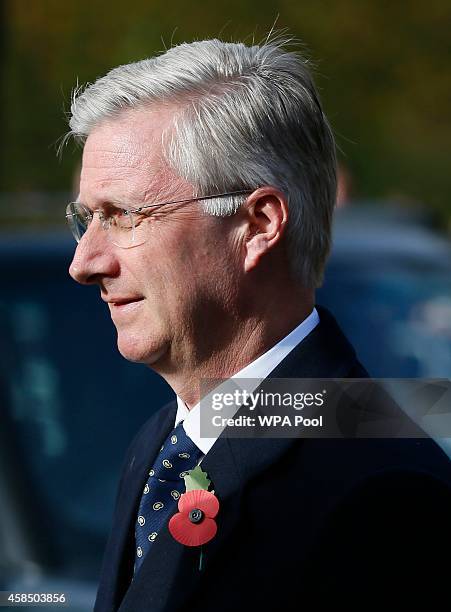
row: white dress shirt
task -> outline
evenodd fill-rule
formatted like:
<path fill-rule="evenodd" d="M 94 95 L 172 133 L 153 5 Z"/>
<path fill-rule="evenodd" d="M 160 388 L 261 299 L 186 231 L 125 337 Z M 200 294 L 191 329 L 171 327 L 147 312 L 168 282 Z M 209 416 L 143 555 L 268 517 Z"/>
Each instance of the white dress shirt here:
<path fill-rule="evenodd" d="M 319 323 L 319 316 L 317 311 L 314 307 L 312 312 L 292 331 L 274 346 L 231 377 L 233 379 L 238 378 L 255 379 L 254 389 L 246 387 L 249 392 L 253 391 L 275 368 Z M 176 426 L 181 420 L 186 433 L 189 437 L 203 453 L 207 454 L 223 430 L 218 428 L 218 433 L 215 438 L 200 437 L 200 403 L 197 403 L 190 411 L 181 398 L 177 395 L 177 411 L 175 421 Z"/>

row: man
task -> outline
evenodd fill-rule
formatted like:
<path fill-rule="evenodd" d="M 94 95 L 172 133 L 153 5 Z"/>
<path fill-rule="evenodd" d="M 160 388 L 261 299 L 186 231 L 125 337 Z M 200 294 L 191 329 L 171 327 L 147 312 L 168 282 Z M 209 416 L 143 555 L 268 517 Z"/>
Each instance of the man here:
<path fill-rule="evenodd" d="M 116 326 L 119 352 L 128 360 L 149 365 L 169 383 L 178 399 L 147 421 L 132 443 L 124 461 L 112 529 L 105 555 L 95 610 L 99 612 L 202 610 L 303 610 L 312 603 L 358 604 L 362 597 L 384 601 L 392 589 L 394 600 L 404 600 L 409 588 L 424 593 L 440 587 L 440 568 L 429 569 L 438 529 L 447 544 L 450 534 L 441 520 L 450 508 L 447 459 L 430 440 L 324 440 L 201 438 L 199 430 L 200 381 L 238 376 L 253 378 L 356 378 L 368 376 L 329 312 L 315 306 L 315 288 L 320 285 L 330 245 L 331 218 L 336 196 L 335 151 L 331 129 L 323 112 L 305 60 L 273 41 L 253 47 L 212 40 L 180 45 L 157 57 L 117 68 L 73 97 L 70 131 L 84 146 L 79 198 L 67 209 L 67 217 L 78 244 L 69 273 L 80 283 L 98 285 Z M 176 513 L 184 478 L 164 471 L 176 463 L 178 472 L 186 458 L 188 471 L 200 462 L 220 503 L 216 535 L 201 548 L 181 545 L 167 525 Z"/>

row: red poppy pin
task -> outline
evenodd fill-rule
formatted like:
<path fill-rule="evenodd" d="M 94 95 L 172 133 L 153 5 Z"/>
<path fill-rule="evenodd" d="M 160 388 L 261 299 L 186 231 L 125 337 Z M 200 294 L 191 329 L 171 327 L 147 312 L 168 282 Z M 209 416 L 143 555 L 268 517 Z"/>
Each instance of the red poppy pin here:
<path fill-rule="evenodd" d="M 216 535 L 217 529 L 215 518 L 218 513 L 220 505 L 216 496 L 207 490 L 211 483 L 207 475 L 198 465 L 184 477 L 186 489 L 186 493 L 182 494 L 178 503 L 178 513 L 171 517 L 168 526 L 170 532 L 176 541 L 186 546 L 201 546 L 207 543 Z"/>

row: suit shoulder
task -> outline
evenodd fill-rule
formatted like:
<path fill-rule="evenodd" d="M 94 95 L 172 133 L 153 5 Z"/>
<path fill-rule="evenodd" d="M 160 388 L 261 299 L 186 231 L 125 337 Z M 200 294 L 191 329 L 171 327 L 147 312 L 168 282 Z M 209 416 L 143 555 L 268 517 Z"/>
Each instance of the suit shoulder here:
<path fill-rule="evenodd" d="M 176 412 L 176 402 L 172 401 L 162 407 L 150 417 L 139 429 L 128 446 L 123 461 L 121 471 L 121 482 L 127 467 L 131 464 L 132 457 L 142 457 L 146 455 L 149 445 L 149 441 L 161 436 L 163 434 L 165 438 L 167 434 L 173 426 Z"/>
<path fill-rule="evenodd" d="M 147 445 L 150 438 L 157 432 L 159 432 L 165 429 L 170 425 L 173 427 L 176 413 L 176 401 L 171 401 L 159 409 L 150 417 L 144 423 L 137 432 L 128 447 L 127 454 L 134 450 L 136 452 L 143 444 Z"/>

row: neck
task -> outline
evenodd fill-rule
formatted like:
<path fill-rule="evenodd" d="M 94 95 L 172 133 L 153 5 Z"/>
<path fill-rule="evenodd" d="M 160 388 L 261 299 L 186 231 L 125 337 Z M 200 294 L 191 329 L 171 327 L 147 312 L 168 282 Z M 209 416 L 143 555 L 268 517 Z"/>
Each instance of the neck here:
<path fill-rule="evenodd" d="M 314 292 L 296 289 L 287 295 L 274 292 L 265 296 L 259 293 L 258 308 L 253 308 L 251 314 L 244 318 L 221 321 L 221 329 L 215 329 L 215 334 L 208 338 L 203 337 L 204 342 L 202 347 L 191 344 L 176 357 L 169 354 L 161 363 L 151 365 L 165 380 L 191 410 L 201 399 L 200 381 L 229 378 L 251 363 L 275 345 L 287 335 L 311 313 L 314 305 Z M 203 381 L 202 394 L 208 393 L 216 385 L 211 383 L 210 388 Z"/>

